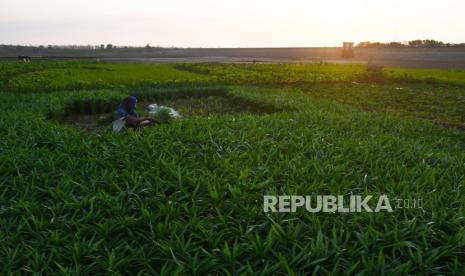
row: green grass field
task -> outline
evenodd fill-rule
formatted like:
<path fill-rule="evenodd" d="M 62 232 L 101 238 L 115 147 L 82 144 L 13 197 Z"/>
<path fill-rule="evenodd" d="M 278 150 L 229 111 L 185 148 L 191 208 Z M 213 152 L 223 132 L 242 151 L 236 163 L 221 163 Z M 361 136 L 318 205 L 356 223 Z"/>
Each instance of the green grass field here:
<path fill-rule="evenodd" d="M 384 69 L 381 82 L 370 82 L 366 75 L 369 69 L 361 65 L 244 65 L 196 64 L 168 65 L 112 64 L 89 62 L 33 62 L 28 64 L 0 62 L 0 273 L 5 274 L 197 274 L 256 275 L 279 274 L 351 274 L 384 275 L 465 274 L 465 131 L 465 89 L 462 72 L 450 71 Z M 263 213 L 263 195 L 317 195 L 387 195 L 391 198 L 423 199 L 424 207 L 396 209 L 391 213 L 310 213 L 303 210 L 293 213 Z M 159 102 L 177 107 L 185 117 L 141 130 L 126 130 L 121 135 L 111 132 L 109 123 L 94 133 L 58 121 L 63 115 L 106 114 L 117 108 L 120 98 L 136 94 L 141 102 Z"/>

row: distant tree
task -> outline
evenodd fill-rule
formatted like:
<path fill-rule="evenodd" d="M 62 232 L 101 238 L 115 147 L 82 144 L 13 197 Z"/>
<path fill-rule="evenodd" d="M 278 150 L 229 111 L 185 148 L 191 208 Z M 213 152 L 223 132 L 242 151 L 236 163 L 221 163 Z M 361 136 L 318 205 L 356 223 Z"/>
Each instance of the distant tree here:
<path fill-rule="evenodd" d="M 104 49 L 105 47 L 104 43 L 103 45 L 102 43 L 100 46 L 100 49 Z"/>
<path fill-rule="evenodd" d="M 402 43 L 398 42 L 390 42 L 389 45 L 389 47 L 396 48 L 403 47 Z"/>
<path fill-rule="evenodd" d="M 147 43 L 145 47 L 145 48 L 150 49 L 151 47 L 149 43 Z"/>
<path fill-rule="evenodd" d="M 364 48 L 372 48 L 387 47 L 387 44 L 386 44 L 379 42 L 362 42 L 356 45 L 358 46 L 355 47 Z"/>
<path fill-rule="evenodd" d="M 356 45 L 358 46 L 355 47 L 362 48 L 398 48 L 403 47 L 406 45 L 400 42 L 395 42 L 395 41 L 393 42 L 386 43 L 378 42 L 362 42 Z"/>
<path fill-rule="evenodd" d="M 382 47 L 389 48 L 412 47 L 418 48 L 421 47 L 428 47 L 435 48 L 433 47 L 456 46 L 453 44 L 447 43 L 447 44 L 441 41 L 439 41 L 428 39 L 430 40 L 414 40 L 407 42 L 402 43 L 400 42 L 391 42 L 387 43 L 375 42 L 362 42 L 357 45 L 357 47 L 366 48 L 377 48 Z"/>
<path fill-rule="evenodd" d="M 443 47 L 444 45 L 445 44 L 441 41 L 439 41 L 428 39 L 430 40 L 423 40 L 423 46 L 426 47 Z"/>
<path fill-rule="evenodd" d="M 111 44 L 107 44 L 106 47 L 106 49 L 112 49 L 113 47 L 113 45 Z"/>
<path fill-rule="evenodd" d="M 423 45 L 423 41 L 421 40 L 411 40 L 413 41 L 409 41 L 408 44 L 411 47 L 422 47 Z"/>
<path fill-rule="evenodd" d="M 361 42 L 357 44 L 356 47 L 362 48 L 366 48 L 367 46 L 370 42 Z"/>

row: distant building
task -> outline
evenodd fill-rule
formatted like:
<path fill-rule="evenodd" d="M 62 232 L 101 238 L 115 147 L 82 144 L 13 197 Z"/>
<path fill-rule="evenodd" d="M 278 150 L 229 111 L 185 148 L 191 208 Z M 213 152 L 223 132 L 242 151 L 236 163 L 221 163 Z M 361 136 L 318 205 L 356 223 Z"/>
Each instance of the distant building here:
<path fill-rule="evenodd" d="M 348 48 L 346 49 L 350 48 L 353 48 L 354 44 L 354 42 L 343 42 L 343 48 Z"/>
<path fill-rule="evenodd" d="M 354 52 L 353 48 L 354 46 L 354 42 L 343 42 L 342 57 L 345 58 L 353 58 L 354 56 Z"/>

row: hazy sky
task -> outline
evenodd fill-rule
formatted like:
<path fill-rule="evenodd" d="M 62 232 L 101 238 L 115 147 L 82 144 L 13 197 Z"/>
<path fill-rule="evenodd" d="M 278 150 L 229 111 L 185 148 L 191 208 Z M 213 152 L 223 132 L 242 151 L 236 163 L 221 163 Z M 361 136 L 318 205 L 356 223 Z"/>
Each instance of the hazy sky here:
<path fill-rule="evenodd" d="M 189 47 L 270 47 L 293 46 L 339 46 L 342 41 L 401 41 L 430 38 L 450 42 L 465 42 L 465 0 L 444 0 L 440 1 L 416 0 L 281 0 L 146 0 L 0 0 L 0 44 L 91 44 L 112 43 L 118 45 L 150 45 Z"/>

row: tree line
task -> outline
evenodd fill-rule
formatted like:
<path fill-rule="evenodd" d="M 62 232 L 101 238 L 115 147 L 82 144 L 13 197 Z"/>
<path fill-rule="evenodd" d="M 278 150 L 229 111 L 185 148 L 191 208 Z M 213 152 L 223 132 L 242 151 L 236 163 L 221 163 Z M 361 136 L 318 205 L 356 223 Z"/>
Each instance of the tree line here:
<path fill-rule="evenodd" d="M 361 48 L 428 48 L 451 47 L 465 47 L 465 43 L 447 43 L 431 39 L 424 40 L 414 40 L 403 42 L 390 42 L 386 43 L 378 42 L 361 42 L 356 45 L 356 47 Z"/>
<path fill-rule="evenodd" d="M 110 44 L 88 45 L 32 45 L 14 45 L 0 44 L 0 48 L 7 49 L 17 49 L 15 50 L 24 49 L 60 49 L 83 50 L 101 50 L 122 49 L 138 49 L 142 48 L 149 49 L 159 49 L 164 47 L 158 46 L 151 46 L 149 43 L 144 46 L 130 46 L 116 45 L 109 43 Z"/>

